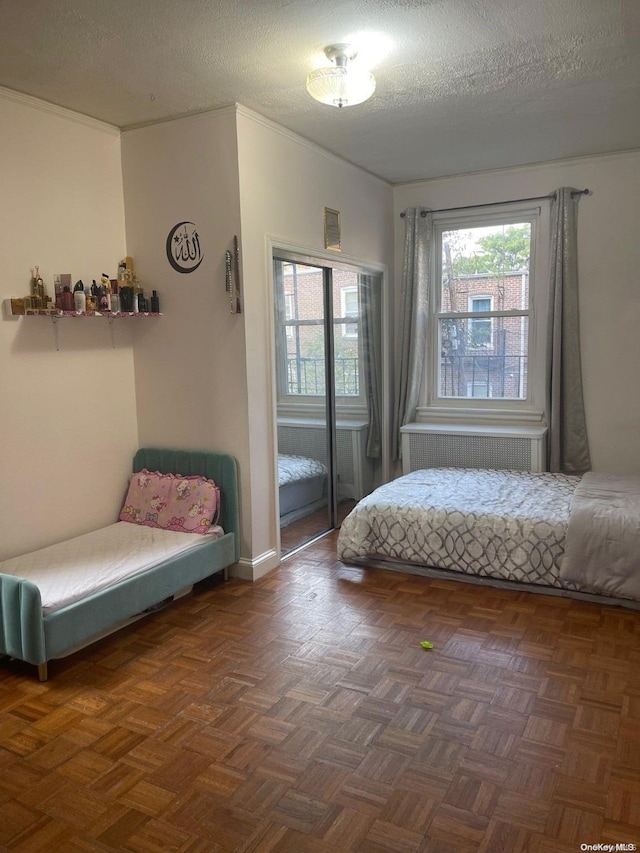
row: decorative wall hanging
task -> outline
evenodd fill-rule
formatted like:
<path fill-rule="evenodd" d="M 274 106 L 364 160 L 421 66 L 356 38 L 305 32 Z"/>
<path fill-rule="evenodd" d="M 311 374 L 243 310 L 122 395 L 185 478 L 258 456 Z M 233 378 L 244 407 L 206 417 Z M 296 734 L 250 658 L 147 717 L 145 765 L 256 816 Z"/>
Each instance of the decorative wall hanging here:
<path fill-rule="evenodd" d="M 230 313 L 235 314 L 242 313 L 240 290 L 239 246 L 238 236 L 234 235 L 233 242 L 233 251 L 227 250 L 225 254 L 225 280 L 226 290 L 229 296 Z"/>
<path fill-rule="evenodd" d="M 194 272 L 200 265 L 204 257 L 200 245 L 198 232 L 194 223 L 189 221 L 181 221 L 170 230 L 166 242 L 166 250 L 167 258 L 172 268 L 177 272 L 186 274 Z"/>

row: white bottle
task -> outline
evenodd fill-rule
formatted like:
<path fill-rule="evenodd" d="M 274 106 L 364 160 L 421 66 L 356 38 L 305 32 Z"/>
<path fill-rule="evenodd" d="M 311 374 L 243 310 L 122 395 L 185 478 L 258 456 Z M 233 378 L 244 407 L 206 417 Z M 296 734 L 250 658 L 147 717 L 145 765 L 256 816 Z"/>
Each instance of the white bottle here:
<path fill-rule="evenodd" d="M 86 311 L 86 297 L 83 289 L 81 287 L 73 291 L 75 292 L 73 294 L 74 304 L 74 308 L 76 312 L 82 312 Z"/>

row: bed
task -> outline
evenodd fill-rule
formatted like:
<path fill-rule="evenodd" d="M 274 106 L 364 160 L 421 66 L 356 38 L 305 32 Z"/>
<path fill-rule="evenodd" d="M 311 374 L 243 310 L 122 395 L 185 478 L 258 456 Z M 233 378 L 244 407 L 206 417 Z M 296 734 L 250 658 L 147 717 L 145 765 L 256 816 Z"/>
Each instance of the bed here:
<path fill-rule="evenodd" d="M 278 454 L 279 503 L 280 507 L 280 526 L 284 527 L 306 516 L 327 504 L 326 484 L 328 471 L 325 465 L 320 461 L 300 455 Z"/>
<path fill-rule="evenodd" d="M 47 661 L 65 656 L 187 592 L 193 584 L 217 572 L 224 572 L 239 559 L 239 523 L 237 462 L 232 456 L 216 453 L 142 447 L 135 455 L 129 490 L 117 522 L 99 530 L 0 563 L 0 654 L 38 666 L 40 681 L 48 679 Z M 132 524 L 130 518 L 141 514 L 131 497 L 136 479 L 149 486 L 151 474 L 157 477 L 151 484 L 151 506 Z M 169 522 L 162 527 L 162 509 L 158 496 L 163 486 L 170 487 L 186 509 L 177 514 L 171 505 L 166 506 Z M 212 524 L 205 516 L 205 510 L 194 498 L 200 485 L 217 502 Z M 191 500 L 185 497 L 192 490 Z"/>
<path fill-rule="evenodd" d="M 384 485 L 359 502 L 342 524 L 337 543 L 338 557 L 345 563 L 378 564 L 415 573 L 446 573 L 451 578 L 470 580 L 482 579 L 497 585 L 528 585 L 530 589 L 619 602 L 633 607 L 640 599 L 640 478 L 591 473 L 582 476 L 515 471 L 435 468 L 415 471 Z"/>

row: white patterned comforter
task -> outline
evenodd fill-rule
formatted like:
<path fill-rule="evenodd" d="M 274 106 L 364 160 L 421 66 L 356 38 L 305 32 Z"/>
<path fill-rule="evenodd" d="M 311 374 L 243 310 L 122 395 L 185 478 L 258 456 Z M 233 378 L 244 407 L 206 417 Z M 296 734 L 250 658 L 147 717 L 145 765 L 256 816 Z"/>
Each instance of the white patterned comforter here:
<path fill-rule="evenodd" d="M 347 562 L 356 558 L 389 559 L 476 575 L 560 587 L 559 570 L 563 555 L 572 496 L 580 480 L 579 476 L 511 471 L 444 468 L 415 471 L 382 486 L 359 502 L 342 524 L 338 540 L 338 557 Z"/>
<path fill-rule="evenodd" d="M 279 486 L 281 486 L 306 480 L 319 476 L 325 476 L 328 470 L 324 464 L 316 460 L 301 456 L 278 454 L 278 463 Z"/>

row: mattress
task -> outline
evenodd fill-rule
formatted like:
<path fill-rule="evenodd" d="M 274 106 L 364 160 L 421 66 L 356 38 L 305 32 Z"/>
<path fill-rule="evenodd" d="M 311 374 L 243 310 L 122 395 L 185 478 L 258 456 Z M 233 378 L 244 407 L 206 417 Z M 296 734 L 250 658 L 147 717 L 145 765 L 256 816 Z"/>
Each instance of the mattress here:
<path fill-rule="evenodd" d="M 326 503 L 324 498 L 327 470 L 325 465 L 317 460 L 302 456 L 278 454 L 280 525 L 284 526 L 305 516 Z"/>
<path fill-rule="evenodd" d="M 415 471 L 382 486 L 359 502 L 342 524 L 338 540 L 338 556 L 345 561 L 363 558 L 388 559 L 418 565 L 507 580 L 561 587 L 560 568 L 564 551 L 572 497 L 580 481 L 580 476 L 531 472 L 442 468 Z"/>
<path fill-rule="evenodd" d="M 36 584 L 40 590 L 44 614 L 50 613 L 139 573 L 159 563 L 204 545 L 224 534 L 221 527 L 213 527 L 208 535 L 186 533 L 160 529 L 124 522 L 118 522 L 106 527 L 0 563 L 0 573 L 26 578 Z"/>
<path fill-rule="evenodd" d="M 279 486 L 282 487 L 286 485 L 319 477 L 325 477 L 327 474 L 327 469 L 325 465 L 317 460 L 301 456 L 278 454 L 278 470 Z"/>

